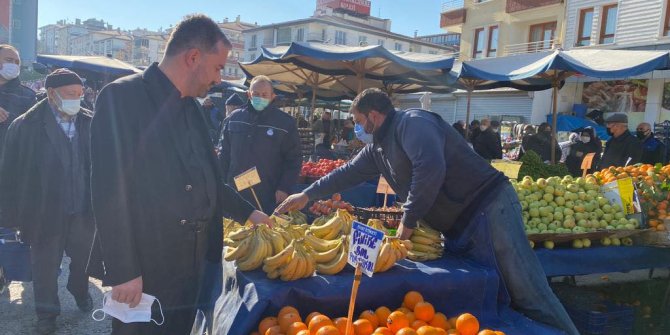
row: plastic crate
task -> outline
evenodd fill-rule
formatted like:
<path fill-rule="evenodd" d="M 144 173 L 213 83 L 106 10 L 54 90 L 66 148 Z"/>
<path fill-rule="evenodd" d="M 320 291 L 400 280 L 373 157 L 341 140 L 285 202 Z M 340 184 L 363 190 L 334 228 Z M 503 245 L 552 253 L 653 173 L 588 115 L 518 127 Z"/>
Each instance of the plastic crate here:
<path fill-rule="evenodd" d="M 603 302 L 585 306 L 586 308 L 582 308 L 572 305 L 565 305 L 566 309 L 571 318 L 582 335 L 628 335 L 632 334 L 635 320 L 635 315 L 633 307 L 622 306 L 607 302 Z"/>
<path fill-rule="evenodd" d="M 17 281 L 28 282 L 32 280 L 30 250 L 30 246 L 17 240 L 17 235 L 15 231 L 4 228 L 0 228 L 0 267 L 3 267 L 5 279 L 9 281 Z"/>

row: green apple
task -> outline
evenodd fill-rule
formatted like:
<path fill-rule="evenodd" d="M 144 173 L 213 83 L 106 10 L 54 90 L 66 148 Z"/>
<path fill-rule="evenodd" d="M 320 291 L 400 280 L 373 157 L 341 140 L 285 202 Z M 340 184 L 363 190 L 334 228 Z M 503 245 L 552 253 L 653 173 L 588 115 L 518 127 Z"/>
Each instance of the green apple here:
<path fill-rule="evenodd" d="M 564 220 L 564 215 L 562 211 L 555 211 L 553 215 L 554 219 L 560 221 Z"/>
<path fill-rule="evenodd" d="M 557 196 L 554 200 L 558 206 L 564 206 L 566 202 L 565 198 L 561 196 Z"/>
<path fill-rule="evenodd" d="M 606 211 L 604 215 L 603 213 L 602 219 L 608 222 L 612 222 L 614 218 L 615 217 L 611 214 L 607 212 Z"/>
<path fill-rule="evenodd" d="M 632 230 L 636 228 L 635 225 L 628 223 L 624 225 L 625 227 L 625 229 Z"/>
<path fill-rule="evenodd" d="M 628 220 L 630 225 L 631 223 L 635 228 L 639 227 L 639 221 L 635 218 L 631 218 Z"/>
<path fill-rule="evenodd" d="M 601 239 L 600 242 L 603 246 L 610 246 L 612 244 L 612 240 L 608 237 L 605 237 Z"/>
<path fill-rule="evenodd" d="M 566 185 L 566 190 L 571 193 L 575 193 L 579 192 L 579 185 L 573 183 Z M 568 194 L 567 192 L 566 194 Z"/>
<path fill-rule="evenodd" d="M 584 178 L 580 177 L 579 177 L 575 179 L 575 183 L 576 183 L 581 186 L 582 186 L 586 184 L 586 180 Z"/>
<path fill-rule="evenodd" d="M 543 189 L 547 186 L 547 180 L 543 178 L 539 178 L 535 183 L 538 187 L 538 188 Z"/>
<path fill-rule="evenodd" d="M 571 200 L 568 200 L 567 202 L 566 200 L 565 207 L 573 209 L 575 205 L 575 202 Z"/>
<path fill-rule="evenodd" d="M 626 238 L 622 238 L 621 240 L 621 244 L 625 245 L 626 246 L 632 246 L 633 244 L 633 240 L 631 238 L 627 237 Z"/>
<path fill-rule="evenodd" d="M 609 204 L 609 200 L 608 199 L 602 196 L 598 196 L 596 199 L 601 207 L 605 205 Z"/>
<path fill-rule="evenodd" d="M 563 210 L 563 214 L 566 216 L 571 216 L 575 213 L 574 212 L 571 208 L 566 208 Z"/>
<path fill-rule="evenodd" d="M 608 225 L 608 222 L 604 220 L 600 220 L 599 223 L 599 228 L 606 229 Z"/>
<path fill-rule="evenodd" d="M 580 249 L 584 247 L 583 246 L 582 240 L 578 239 L 574 240 L 573 239 L 572 246 L 574 248 Z"/>
<path fill-rule="evenodd" d="M 560 184 L 554 187 L 554 195 L 557 196 L 562 196 L 565 194 L 566 188 L 564 185 L 560 185 Z"/>
<path fill-rule="evenodd" d="M 556 230 L 561 224 L 561 223 L 557 221 L 553 221 L 547 226 L 548 228 L 548 230 Z"/>
<path fill-rule="evenodd" d="M 547 194 L 551 194 L 553 197 L 553 194 L 555 190 L 554 186 L 550 185 L 547 185 L 544 189 L 544 193 Z"/>
<path fill-rule="evenodd" d="M 584 248 L 589 248 L 591 245 L 591 241 L 588 239 L 582 239 L 582 243 Z"/>
<path fill-rule="evenodd" d="M 621 219 L 625 219 L 625 214 L 621 212 L 617 212 L 614 214 L 614 218 L 619 220 Z"/>
<path fill-rule="evenodd" d="M 577 194 L 579 199 L 583 201 L 587 199 L 587 195 L 586 192 L 580 191 Z"/>
<path fill-rule="evenodd" d="M 584 219 L 580 219 L 582 220 L 578 220 L 577 225 L 577 226 L 585 228 L 586 226 L 587 228 L 588 221 Z"/>
<path fill-rule="evenodd" d="M 543 244 L 546 249 L 552 249 L 556 246 L 555 245 L 553 241 L 544 241 L 544 243 Z"/>
<path fill-rule="evenodd" d="M 574 228 L 576 225 L 574 219 L 565 219 L 562 226 L 565 228 L 570 229 Z"/>
<path fill-rule="evenodd" d="M 529 210 L 530 217 L 535 218 L 540 216 L 540 212 L 539 212 L 538 208 L 534 208 L 532 206 Z"/>
<path fill-rule="evenodd" d="M 597 218 L 602 218 L 604 215 L 604 211 L 599 208 L 595 210 L 595 211 Z"/>
<path fill-rule="evenodd" d="M 618 238 L 611 238 L 611 242 L 612 246 L 620 246 L 621 244 L 621 240 Z"/>

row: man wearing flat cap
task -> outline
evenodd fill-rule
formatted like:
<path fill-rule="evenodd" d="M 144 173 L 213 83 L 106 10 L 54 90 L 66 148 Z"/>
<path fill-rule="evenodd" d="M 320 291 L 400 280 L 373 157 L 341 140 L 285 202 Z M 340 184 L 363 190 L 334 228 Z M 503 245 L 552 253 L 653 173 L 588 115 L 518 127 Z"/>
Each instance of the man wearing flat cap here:
<path fill-rule="evenodd" d="M 632 135 L 628 129 L 628 117 L 624 114 L 619 113 L 609 116 L 605 121 L 607 128 L 607 132 L 611 137 L 606 144 L 603 155 L 598 167 L 599 169 L 603 169 L 611 167 L 622 167 L 626 165 L 632 165 L 640 162 L 642 155 L 642 144 L 636 137 Z"/>
<path fill-rule="evenodd" d="M 244 101 L 240 98 L 238 94 L 234 93 L 226 100 L 225 106 L 226 108 L 225 112 L 224 119 L 232 114 L 232 112 L 243 107 L 245 105 Z"/>
<path fill-rule="evenodd" d="M 56 328 L 55 320 L 60 313 L 57 279 L 64 251 L 71 258 L 67 288 L 74 297 L 79 309 L 85 312 L 92 310 L 91 296 L 88 291 L 88 277 L 85 271 L 94 231 L 91 215 L 89 177 L 90 171 L 90 156 L 89 135 L 92 113 L 80 107 L 80 99 L 83 94 L 82 80 L 76 73 L 66 69 L 58 69 L 47 76 L 45 84 L 48 96 L 12 122 L 8 130 L 4 147 L 4 155 L 0 164 L 0 204 L 3 216 L 0 226 L 21 228 L 23 240 L 31 245 L 31 261 L 37 319 L 36 332 L 40 334 L 52 334 Z"/>

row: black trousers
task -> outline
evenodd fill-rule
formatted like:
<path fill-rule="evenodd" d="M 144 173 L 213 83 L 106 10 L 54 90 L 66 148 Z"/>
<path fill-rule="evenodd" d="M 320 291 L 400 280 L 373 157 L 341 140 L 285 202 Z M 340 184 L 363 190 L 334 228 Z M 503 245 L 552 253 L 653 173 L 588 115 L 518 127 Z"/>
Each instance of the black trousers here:
<path fill-rule="evenodd" d="M 82 299 L 88 296 L 88 276 L 85 271 L 92 242 L 94 227 L 90 219 L 75 215 L 66 217 L 60 236 L 40 239 L 37 243 L 31 245 L 31 262 L 36 312 L 38 319 L 54 318 L 60 314 L 60 304 L 58 294 L 58 277 L 64 251 L 71 259 L 67 289 L 76 299 Z"/>

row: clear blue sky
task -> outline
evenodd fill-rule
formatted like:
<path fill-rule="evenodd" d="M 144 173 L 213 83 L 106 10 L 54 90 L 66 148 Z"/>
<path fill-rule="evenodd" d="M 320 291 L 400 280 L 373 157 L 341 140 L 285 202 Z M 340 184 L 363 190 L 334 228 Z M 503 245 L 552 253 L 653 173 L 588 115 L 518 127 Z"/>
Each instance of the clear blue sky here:
<path fill-rule="evenodd" d="M 226 17 L 233 19 L 240 14 L 242 21 L 253 23 L 257 22 L 262 25 L 310 17 L 316 6 L 316 0 L 163 0 L 44 0 L 39 2 L 38 22 L 40 27 L 64 19 L 72 21 L 76 18 L 86 19 L 92 18 L 102 19 L 116 27 L 123 29 L 145 28 L 155 30 L 161 27 L 166 28 L 175 23 L 185 14 L 197 12 L 206 14 L 220 22 Z M 439 16 L 442 0 L 372 0 L 372 15 L 392 19 L 392 32 L 413 36 L 415 29 L 421 35 L 437 34 L 443 32 L 439 27 Z"/>

